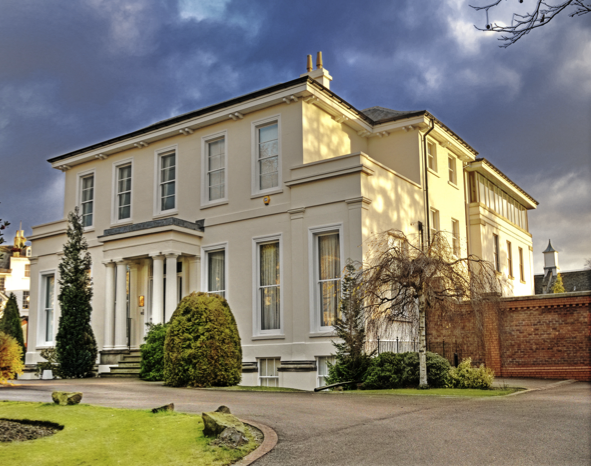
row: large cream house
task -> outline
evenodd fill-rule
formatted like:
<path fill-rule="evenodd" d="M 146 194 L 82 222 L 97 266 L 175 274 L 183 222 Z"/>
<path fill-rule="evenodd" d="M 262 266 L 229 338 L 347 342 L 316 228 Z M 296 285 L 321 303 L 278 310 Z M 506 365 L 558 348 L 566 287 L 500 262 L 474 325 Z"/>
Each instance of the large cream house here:
<path fill-rule="evenodd" d="M 309 389 L 323 383 L 327 357 L 334 351 L 331 343 L 341 272 L 347 259 L 362 260 L 367 247 L 365 242 L 372 234 L 395 228 L 410 234 L 422 231 L 426 239 L 434 229 L 449 230 L 460 255 L 468 250 L 496 262 L 499 272 L 512 277 L 514 294 L 532 294 L 532 241 L 527 229 L 527 210 L 535 208 L 537 203 L 486 160 L 428 111 L 399 112 L 377 106 L 360 111 L 330 90 L 331 77 L 320 62 L 314 71 L 309 61 L 308 72 L 299 78 L 157 123 L 134 132 L 50 159 L 52 166 L 66 173 L 64 213 L 80 207 L 93 260 L 93 326 L 100 350 L 100 371 L 108 371 L 127 350 L 140 347 L 147 323 L 168 322 L 180 298 L 196 289 L 225 295 L 237 320 L 243 346 L 244 385 L 276 385 Z M 40 349 L 53 345 L 60 311 L 56 300 L 57 268 L 65 238 L 66 220 L 35 226 L 31 239 L 33 243 L 29 363 L 37 362 Z"/>

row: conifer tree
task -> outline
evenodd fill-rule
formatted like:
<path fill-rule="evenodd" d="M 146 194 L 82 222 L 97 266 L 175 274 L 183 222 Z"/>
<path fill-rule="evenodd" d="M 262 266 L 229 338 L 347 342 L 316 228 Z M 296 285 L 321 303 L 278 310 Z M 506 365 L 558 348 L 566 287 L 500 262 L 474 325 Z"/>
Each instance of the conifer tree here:
<path fill-rule="evenodd" d="M 56 340 L 57 359 L 63 377 L 76 378 L 88 376 L 92 370 L 97 357 L 97 345 L 90 322 L 91 312 L 92 285 L 89 273 L 91 266 L 91 259 L 86 240 L 83 235 L 83 227 L 77 207 L 75 212 L 70 212 L 68 217 L 67 242 L 64 246 L 64 254 L 59 266 L 60 277 L 59 282 L 60 288 L 58 299 L 60 304 L 61 312 Z"/>
<path fill-rule="evenodd" d="M 563 284 L 562 278 L 560 273 L 558 273 L 554 285 L 553 283 L 552 292 L 555 293 L 565 293 L 566 291 Z"/>
<path fill-rule="evenodd" d="M 343 289 L 340 304 L 340 314 L 335 321 L 334 328 L 337 336 L 341 341 L 333 341 L 332 343 L 336 349 L 335 364 L 329 364 L 329 373 L 326 381 L 328 385 L 345 382 L 361 382 L 369 366 L 371 359 L 371 355 L 366 354 L 365 349 L 366 336 L 363 309 L 358 291 L 357 280 L 355 276 L 355 268 L 348 263 L 342 285 Z M 354 388 L 353 384 L 349 386 L 344 386 L 345 389 Z"/>
<path fill-rule="evenodd" d="M 0 331 L 14 338 L 22 349 L 22 357 L 24 362 L 25 349 L 24 338 L 21 322 L 20 313 L 17 302 L 16 296 L 12 293 L 11 293 L 5 307 L 4 312 L 0 320 Z"/>

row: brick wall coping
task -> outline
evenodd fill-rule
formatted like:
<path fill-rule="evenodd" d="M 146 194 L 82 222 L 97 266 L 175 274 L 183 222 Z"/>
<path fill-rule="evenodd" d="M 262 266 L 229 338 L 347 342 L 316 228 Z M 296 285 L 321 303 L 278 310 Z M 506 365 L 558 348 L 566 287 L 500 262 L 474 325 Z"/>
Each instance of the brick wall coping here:
<path fill-rule="evenodd" d="M 551 299 L 568 298 L 574 298 L 591 296 L 591 291 L 578 291 L 576 292 L 557 293 L 538 295 L 521 296 L 511 297 L 504 297 L 500 298 L 500 302 L 526 301 L 543 300 Z"/>

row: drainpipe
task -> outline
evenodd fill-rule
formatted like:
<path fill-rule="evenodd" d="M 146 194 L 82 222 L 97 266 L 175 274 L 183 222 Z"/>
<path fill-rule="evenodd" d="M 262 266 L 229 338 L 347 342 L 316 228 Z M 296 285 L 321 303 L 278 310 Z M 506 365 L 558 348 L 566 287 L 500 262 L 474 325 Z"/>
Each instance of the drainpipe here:
<path fill-rule="evenodd" d="M 427 149 L 427 136 L 434 128 L 434 120 L 430 118 L 431 125 L 428 131 L 422 135 L 422 141 L 423 145 L 424 165 L 424 189 L 426 212 L 427 238 L 427 245 L 429 246 L 431 241 L 430 238 L 430 210 L 428 188 L 428 172 Z"/>

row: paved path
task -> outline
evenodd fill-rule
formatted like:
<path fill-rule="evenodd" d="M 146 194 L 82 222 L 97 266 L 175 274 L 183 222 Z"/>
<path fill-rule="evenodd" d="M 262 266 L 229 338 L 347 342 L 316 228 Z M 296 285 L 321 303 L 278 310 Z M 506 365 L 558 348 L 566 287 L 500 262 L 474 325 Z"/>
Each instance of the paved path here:
<path fill-rule="evenodd" d="M 446 465 L 590 465 L 591 458 L 591 383 L 558 384 L 546 389 L 503 398 L 452 398 L 374 395 L 238 392 L 168 388 L 159 384 L 127 379 L 87 379 L 60 381 L 22 381 L 18 387 L 0 388 L 0 400 L 49 401 L 52 390 L 78 390 L 84 392 L 83 402 L 107 406 L 146 409 L 174 401 L 177 411 L 197 413 L 216 409 L 221 404 L 227 405 L 239 417 L 264 423 L 275 429 L 279 436 L 279 443 L 273 451 L 258 461 L 256 465 Z M 510 384 L 539 388 L 554 382 L 524 381 Z"/>

